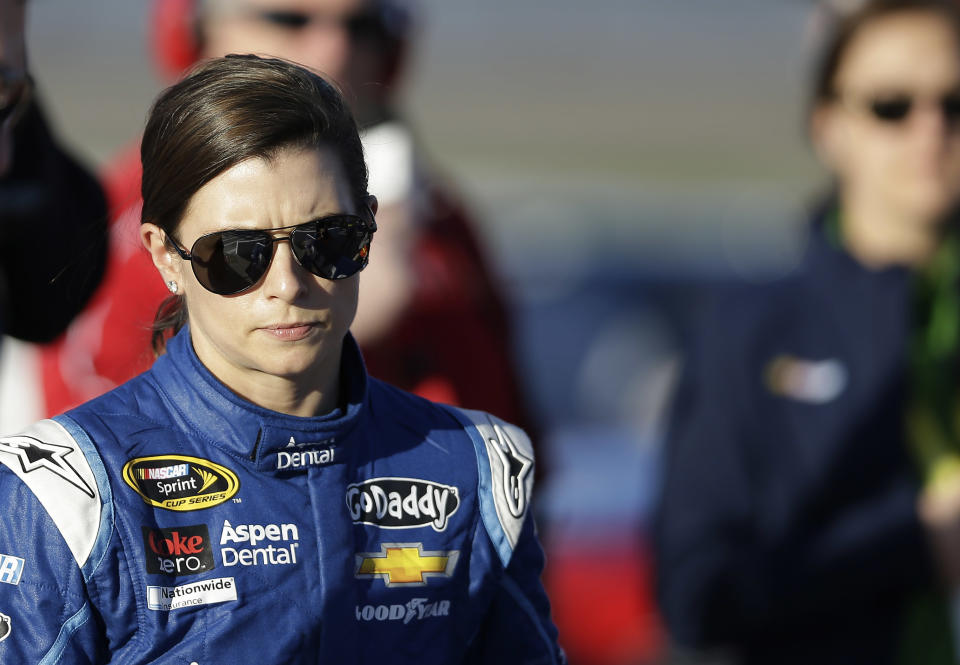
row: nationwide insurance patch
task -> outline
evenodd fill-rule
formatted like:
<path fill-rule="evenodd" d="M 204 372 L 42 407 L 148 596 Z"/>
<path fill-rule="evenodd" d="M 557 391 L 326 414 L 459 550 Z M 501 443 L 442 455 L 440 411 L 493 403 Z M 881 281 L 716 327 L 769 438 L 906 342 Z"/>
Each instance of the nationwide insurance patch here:
<path fill-rule="evenodd" d="M 173 587 L 155 586 L 147 586 L 147 602 L 149 610 L 166 611 L 201 605 L 205 605 L 238 600 L 237 592 L 234 578 L 216 578 Z"/>

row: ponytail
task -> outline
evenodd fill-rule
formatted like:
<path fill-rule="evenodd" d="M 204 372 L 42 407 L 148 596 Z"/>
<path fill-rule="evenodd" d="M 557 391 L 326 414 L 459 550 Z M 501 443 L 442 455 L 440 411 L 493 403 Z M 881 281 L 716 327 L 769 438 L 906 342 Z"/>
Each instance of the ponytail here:
<path fill-rule="evenodd" d="M 165 351 L 167 340 L 178 332 L 188 321 L 186 306 L 182 295 L 171 295 L 164 299 L 158 308 L 151 329 L 151 344 L 155 357 L 162 355 Z"/>

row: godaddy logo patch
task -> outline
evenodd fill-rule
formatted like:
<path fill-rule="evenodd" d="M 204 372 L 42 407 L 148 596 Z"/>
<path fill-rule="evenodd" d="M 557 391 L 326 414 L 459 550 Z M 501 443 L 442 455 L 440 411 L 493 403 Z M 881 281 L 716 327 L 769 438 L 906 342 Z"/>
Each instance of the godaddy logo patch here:
<path fill-rule="evenodd" d="M 392 529 L 430 526 L 436 531 L 446 530 L 449 517 L 456 511 L 459 504 L 458 488 L 420 479 L 383 477 L 349 485 L 346 494 L 346 504 L 353 521 Z"/>

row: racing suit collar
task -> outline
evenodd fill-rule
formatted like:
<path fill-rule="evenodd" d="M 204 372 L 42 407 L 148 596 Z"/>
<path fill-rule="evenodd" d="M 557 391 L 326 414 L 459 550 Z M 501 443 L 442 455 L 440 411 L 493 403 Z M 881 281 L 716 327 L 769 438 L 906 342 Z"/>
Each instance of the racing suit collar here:
<path fill-rule="evenodd" d="M 342 402 L 340 407 L 327 414 L 314 417 L 299 417 L 272 411 L 242 399 L 220 382 L 199 360 L 190 341 L 189 329 L 186 325 L 166 346 L 167 352 L 156 361 L 153 371 L 162 377 L 161 383 L 183 427 L 214 446 L 255 466 L 258 470 L 290 473 L 347 460 L 345 454 L 337 454 L 343 441 L 359 422 L 367 397 L 367 374 L 358 346 L 349 332 L 344 340 L 341 367 Z"/>

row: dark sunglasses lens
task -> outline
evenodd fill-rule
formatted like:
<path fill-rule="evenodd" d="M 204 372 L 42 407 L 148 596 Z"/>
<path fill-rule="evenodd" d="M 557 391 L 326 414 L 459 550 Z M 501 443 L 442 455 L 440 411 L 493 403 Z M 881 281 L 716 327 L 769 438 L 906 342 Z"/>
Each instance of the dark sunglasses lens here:
<path fill-rule="evenodd" d="M 942 103 L 942 110 L 946 121 L 950 123 L 955 123 L 960 121 L 960 95 L 956 94 L 944 96 Z"/>
<path fill-rule="evenodd" d="M 273 246 L 271 238 L 267 233 L 255 231 L 225 231 L 204 236 L 198 239 L 191 250 L 193 270 L 198 280 L 208 290 L 221 295 L 228 295 L 240 292 L 254 285 L 262 278 L 270 264 Z"/>
<path fill-rule="evenodd" d="M 371 235 L 363 221 L 358 218 L 344 216 L 331 218 L 298 226 L 290 235 L 291 246 L 297 259 L 304 268 L 315 275 L 331 280 L 342 279 L 357 273 L 367 265 Z"/>
<path fill-rule="evenodd" d="M 345 21 L 345 26 L 351 38 L 356 41 L 378 41 L 385 37 L 385 28 L 381 19 L 376 13 L 362 13 L 348 17 Z"/>
<path fill-rule="evenodd" d="M 293 30 L 298 30 L 304 28 L 311 20 L 308 14 L 291 10 L 274 10 L 260 12 L 261 19 L 266 22 L 278 27 Z"/>
<path fill-rule="evenodd" d="M 894 98 L 876 99 L 871 101 L 869 107 L 874 116 L 879 120 L 893 123 L 903 121 L 908 115 L 912 106 L 912 100 L 907 97 L 892 97 Z"/>

